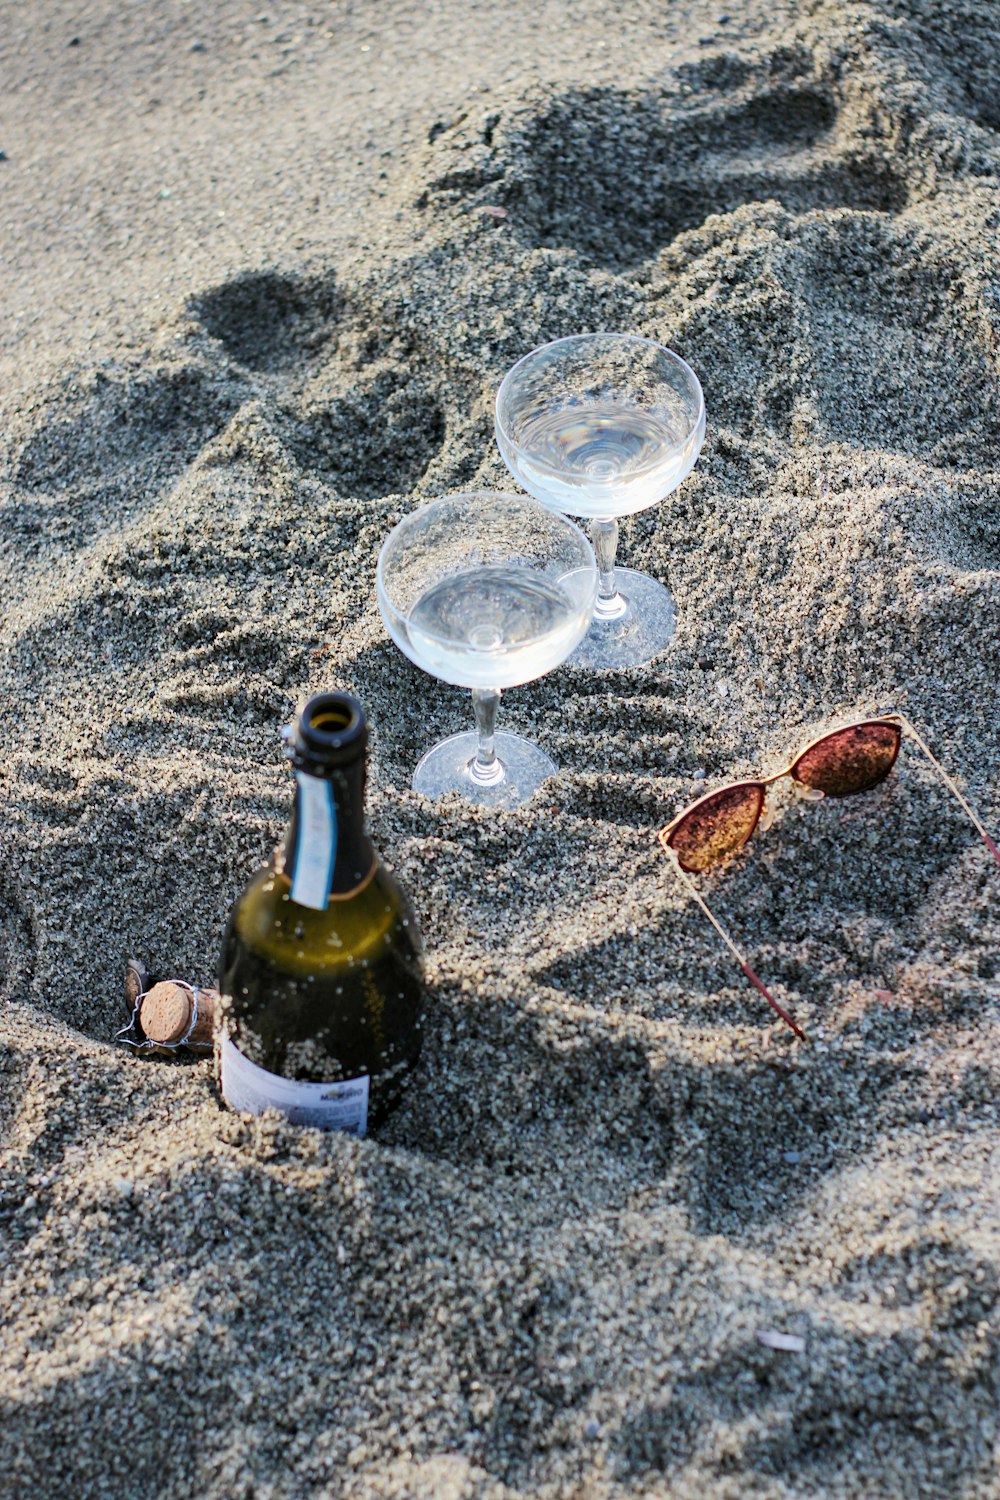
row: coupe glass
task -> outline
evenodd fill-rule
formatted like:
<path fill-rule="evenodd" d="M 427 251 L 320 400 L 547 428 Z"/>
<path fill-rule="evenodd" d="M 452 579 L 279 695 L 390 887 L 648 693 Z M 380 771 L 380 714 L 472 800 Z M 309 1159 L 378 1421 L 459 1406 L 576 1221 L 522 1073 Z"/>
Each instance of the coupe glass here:
<path fill-rule="evenodd" d="M 502 689 L 531 681 L 562 663 L 585 635 L 592 617 L 597 585 L 596 559 L 585 535 L 571 522 L 522 496 L 482 492 L 461 494 L 432 501 L 401 521 L 388 536 L 379 555 L 376 583 L 378 603 L 390 635 L 405 655 L 430 674 L 455 685 L 471 688 L 477 731 L 452 736 L 428 750 L 415 769 L 413 788 L 433 799 L 455 791 L 480 804 L 515 807 L 558 768 L 541 749 L 514 733 L 493 731 Z"/>
<path fill-rule="evenodd" d="M 647 509 L 676 488 L 694 467 L 705 435 L 705 407 L 699 380 L 683 359 L 658 343 L 630 335 L 598 333 L 567 337 L 545 345 L 524 356 L 505 376 L 496 399 L 496 438 L 504 460 L 523 488 L 552 510 L 592 518 L 591 533 L 599 569 L 599 587 L 593 623 L 574 658 L 574 664 L 603 668 L 642 665 L 664 648 L 674 634 L 676 613 L 673 596 L 662 583 L 642 573 L 615 567 L 619 517 Z"/>

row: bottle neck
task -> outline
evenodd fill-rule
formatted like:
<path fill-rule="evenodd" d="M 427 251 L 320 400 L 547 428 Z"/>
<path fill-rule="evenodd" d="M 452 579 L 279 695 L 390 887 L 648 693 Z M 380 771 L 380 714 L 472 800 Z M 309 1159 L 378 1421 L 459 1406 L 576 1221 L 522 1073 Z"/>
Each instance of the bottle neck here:
<path fill-rule="evenodd" d="M 321 777 L 296 768 L 296 795 L 292 814 L 278 855 L 279 866 L 291 883 L 291 896 L 296 903 L 322 911 L 333 897 L 342 899 L 367 881 L 375 860 L 374 848 L 364 828 L 365 757 L 362 753 L 352 764 L 334 769 Z"/>

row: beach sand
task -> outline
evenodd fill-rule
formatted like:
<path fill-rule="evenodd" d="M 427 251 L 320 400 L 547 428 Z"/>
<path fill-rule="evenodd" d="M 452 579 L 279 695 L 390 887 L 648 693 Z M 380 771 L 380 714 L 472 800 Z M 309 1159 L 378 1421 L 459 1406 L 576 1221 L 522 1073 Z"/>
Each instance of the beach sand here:
<path fill-rule="evenodd" d="M 358 3 L 77 6 L 8 9 L 0 39 L 4 279 L 0 525 L 0 1266 L 0 1496 L 392 1500 L 883 1497 L 989 1500 L 998 1477 L 1000 870 L 911 742 L 884 786 L 851 802 L 794 803 L 704 892 L 811 1039 L 800 1045 L 744 980 L 657 848 L 655 830 L 707 786 L 782 766 L 807 738 L 860 712 L 895 707 L 910 715 L 996 834 L 1000 819 L 1000 102 L 996 10 L 988 1 L 813 4 Z M 374 599 L 375 556 L 389 526 L 424 498 L 474 488 L 514 488 L 492 444 L 492 395 L 510 362 L 546 338 L 618 327 L 675 347 L 701 375 L 710 418 L 700 463 L 675 495 L 623 525 L 620 558 L 669 582 L 681 611 L 676 641 L 646 668 L 597 676 L 567 667 L 504 697 L 500 723 L 536 737 L 563 769 L 516 813 L 424 802 L 408 786 L 421 750 L 470 722 L 468 696 L 418 673 L 387 639 Z M 429 987 L 426 1053 L 404 1108 L 364 1142 L 236 1117 L 221 1107 L 210 1060 L 141 1061 L 117 1044 L 125 956 L 209 984 L 229 903 L 279 836 L 291 794 L 277 733 L 310 691 L 356 691 L 373 724 L 372 833 L 412 895 L 425 934 Z"/>

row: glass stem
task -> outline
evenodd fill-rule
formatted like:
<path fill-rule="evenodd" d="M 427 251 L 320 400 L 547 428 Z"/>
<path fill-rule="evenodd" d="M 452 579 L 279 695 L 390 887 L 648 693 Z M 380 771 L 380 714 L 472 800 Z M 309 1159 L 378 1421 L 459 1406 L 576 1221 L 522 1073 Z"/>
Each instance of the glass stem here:
<path fill-rule="evenodd" d="M 478 745 L 476 754 L 469 764 L 469 773 L 472 780 L 479 785 L 494 785 L 504 778 L 503 766 L 496 755 L 494 741 L 495 723 L 501 696 L 500 689 L 477 689 L 472 690 L 473 705 L 478 737 Z"/>
<path fill-rule="evenodd" d="M 595 608 L 595 619 L 610 620 L 620 618 L 627 609 L 626 602 L 618 592 L 615 583 L 615 559 L 619 534 L 619 526 L 616 519 L 594 519 L 591 526 L 591 538 L 594 549 L 599 575 L 598 593 Z"/>

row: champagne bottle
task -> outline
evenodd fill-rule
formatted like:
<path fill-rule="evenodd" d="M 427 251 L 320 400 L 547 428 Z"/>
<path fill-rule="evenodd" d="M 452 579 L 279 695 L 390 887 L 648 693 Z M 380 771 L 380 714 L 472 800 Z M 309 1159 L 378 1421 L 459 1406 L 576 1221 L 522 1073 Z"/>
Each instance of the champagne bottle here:
<path fill-rule="evenodd" d="M 259 1113 L 272 1105 L 296 1122 L 363 1135 L 369 1125 L 379 1125 L 397 1103 L 420 1050 L 423 1001 L 421 941 L 408 898 L 375 851 L 364 826 L 367 725 L 362 704 L 347 694 L 325 693 L 309 700 L 285 742 L 297 781 L 292 816 L 273 860 L 253 877 L 231 910 L 219 964 L 221 1075 L 222 1096 L 233 1108 Z"/>

